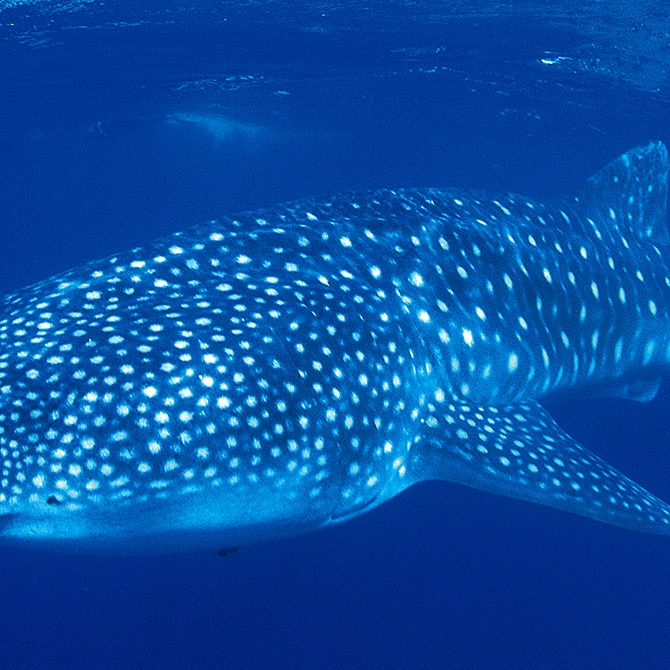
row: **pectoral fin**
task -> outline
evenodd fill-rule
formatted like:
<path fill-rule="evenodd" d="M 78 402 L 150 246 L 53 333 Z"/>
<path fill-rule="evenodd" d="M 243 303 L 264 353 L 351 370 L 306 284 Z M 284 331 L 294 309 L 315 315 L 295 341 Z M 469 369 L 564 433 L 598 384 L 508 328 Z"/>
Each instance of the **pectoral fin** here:
<path fill-rule="evenodd" d="M 670 506 L 615 470 L 604 461 L 585 449 L 562 430 L 538 403 L 528 403 L 496 407 L 445 403 L 436 406 L 426 421 L 421 438 L 421 450 L 425 457 L 426 478 L 444 479 L 492 492 L 555 507 L 604 522 L 635 530 L 670 535 Z"/>

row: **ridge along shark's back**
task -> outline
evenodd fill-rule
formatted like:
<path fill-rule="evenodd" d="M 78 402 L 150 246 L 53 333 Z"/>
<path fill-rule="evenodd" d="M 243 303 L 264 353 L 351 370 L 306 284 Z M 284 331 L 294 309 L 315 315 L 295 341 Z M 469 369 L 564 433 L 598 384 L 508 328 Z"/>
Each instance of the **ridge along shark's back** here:
<path fill-rule="evenodd" d="M 485 199 L 483 195 L 433 189 L 380 191 L 289 204 L 208 224 L 42 282 L 5 298 L 0 309 L 0 537 L 7 541 L 68 550 L 139 552 L 230 546 L 326 526 L 375 506 L 417 481 L 437 477 L 545 504 L 637 530 L 670 534 L 670 508 L 578 445 L 558 427 L 537 402 L 546 392 L 590 385 L 623 397 L 650 398 L 668 358 L 670 284 L 664 250 L 668 158 L 663 144 L 655 143 L 629 151 L 591 179 L 577 200 L 554 208 L 517 195 Z"/>

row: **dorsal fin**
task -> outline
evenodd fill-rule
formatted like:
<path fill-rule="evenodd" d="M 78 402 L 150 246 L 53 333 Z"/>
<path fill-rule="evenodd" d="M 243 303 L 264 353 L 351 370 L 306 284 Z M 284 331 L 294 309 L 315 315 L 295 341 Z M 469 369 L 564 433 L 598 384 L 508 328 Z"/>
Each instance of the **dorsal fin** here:
<path fill-rule="evenodd" d="M 619 230 L 633 238 L 649 240 L 659 244 L 669 244 L 670 240 L 667 227 L 666 210 L 669 165 L 667 149 L 662 142 L 658 141 L 628 151 L 591 177 L 575 200 L 583 206 L 587 216 L 597 221 L 608 221 Z"/>

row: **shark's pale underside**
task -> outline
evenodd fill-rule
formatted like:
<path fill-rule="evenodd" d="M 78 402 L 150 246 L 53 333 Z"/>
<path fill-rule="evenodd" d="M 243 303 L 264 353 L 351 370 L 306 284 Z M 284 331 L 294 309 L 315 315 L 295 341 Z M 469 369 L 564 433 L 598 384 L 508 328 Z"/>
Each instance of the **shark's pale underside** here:
<path fill-rule="evenodd" d="M 550 392 L 576 387 L 643 400 L 653 396 L 670 355 L 670 251 L 666 227 L 667 151 L 657 142 L 627 152 L 589 180 L 579 196 L 551 207 L 518 195 L 493 196 L 452 190 L 386 190 L 303 201 L 213 222 L 50 279 L 6 297 L 0 305 L 0 539 L 63 550 L 135 552 L 227 547 L 326 526 L 368 510 L 422 479 L 442 479 L 559 508 L 636 530 L 670 534 L 670 507 L 584 449 L 557 426 L 537 401 Z"/>

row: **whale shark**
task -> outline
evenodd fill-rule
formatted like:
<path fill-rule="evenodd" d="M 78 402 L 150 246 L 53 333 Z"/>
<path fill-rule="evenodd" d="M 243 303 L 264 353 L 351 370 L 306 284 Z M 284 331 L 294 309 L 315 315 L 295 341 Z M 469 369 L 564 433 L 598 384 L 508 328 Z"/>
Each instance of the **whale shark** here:
<path fill-rule="evenodd" d="M 575 391 L 640 400 L 653 398 L 670 357 L 670 251 L 666 220 L 668 154 L 663 143 L 653 142 L 628 151 L 589 179 L 576 196 L 545 204 L 521 195 L 430 188 L 369 191 L 303 200 L 212 221 L 130 251 L 87 264 L 6 296 L 0 305 L 0 543 L 62 551 L 136 553 L 228 548 L 330 526 L 372 509 L 419 481 L 439 479 L 554 507 L 632 530 L 670 535 L 670 506 L 615 470 L 562 431 L 540 402 L 554 393 Z"/>

